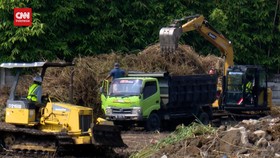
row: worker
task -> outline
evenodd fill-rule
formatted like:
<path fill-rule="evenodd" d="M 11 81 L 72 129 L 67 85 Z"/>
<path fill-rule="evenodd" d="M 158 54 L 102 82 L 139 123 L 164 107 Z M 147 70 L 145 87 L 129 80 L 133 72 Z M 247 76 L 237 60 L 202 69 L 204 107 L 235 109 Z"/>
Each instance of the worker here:
<path fill-rule="evenodd" d="M 125 71 L 121 69 L 120 70 L 120 66 L 119 63 L 115 63 L 114 66 L 114 67 L 110 72 L 106 78 L 107 81 L 111 76 L 113 81 L 115 78 L 119 78 L 125 76 Z"/>
<path fill-rule="evenodd" d="M 216 70 L 213 68 L 211 68 L 208 72 L 209 75 L 215 75 L 216 74 Z"/>
<path fill-rule="evenodd" d="M 252 76 L 248 76 L 247 79 L 248 80 L 246 84 L 245 91 L 247 93 L 251 93 L 252 95 L 253 85 L 253 77 Z"/>
<path fill-rule="evenodd" d="M 247 79 L 247 83 L 245 84 L 245 88 L 246 102 L 253 103 L 253 76 L 250 75 L 246 77 Z"/>
<path fill-rule="evenodd" d="M 33 82 L 31 86 L 29 87 L 28 94 L 27 98 L 30 102 L 37 103 L 41 104 L 42 92 L 42 88 L 41 83 L 42 85 L 42 80 L 41 76 L 36 76 L 33 78 Z"/>
<path fill-rule="evenodd" d="M 41 87 L 42 81 L 42 77 L 40 76 L 36 76 L 33 78 L 33 82 L 31 86 L 29 87 L 27 99 L 29 102 L 29 108 L 31 109 L 35 109 L 35 121 L 39 121 L 41 116 L 39 112 L 41 108 L 42 106 L 43 108 L 42 99 L 42 85 Z"/>

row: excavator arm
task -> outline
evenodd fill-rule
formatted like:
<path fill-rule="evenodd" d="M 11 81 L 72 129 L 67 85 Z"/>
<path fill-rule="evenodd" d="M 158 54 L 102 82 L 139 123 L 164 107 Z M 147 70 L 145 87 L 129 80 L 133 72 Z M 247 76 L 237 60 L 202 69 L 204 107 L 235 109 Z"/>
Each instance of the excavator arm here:
<path fill-rule="evenodd" d="M 219 32 L 211 26 L 205 18 L 201 15 L 195 15 L 193 16 L 189 16 L 185 18 L 179 19 L 174 21 L 170 26 L 162 28 L 159 33 L 160 47 L 162 52 L 172 52 L 176 50 L 178 46 L 178 43 L 180 38 L 183 33 L 195 30 L 199 32 L 200 34 L 201 35 L 220 50 L 222 55 L 225 59 L 224 72 L 224 76 L 226 75 L 227 69 L 228 67 L 233 65 L 233 48 L 231 43 L 232 42 L 227 39 Z M 181 23 L 186 22 L 183 24 Z"/>

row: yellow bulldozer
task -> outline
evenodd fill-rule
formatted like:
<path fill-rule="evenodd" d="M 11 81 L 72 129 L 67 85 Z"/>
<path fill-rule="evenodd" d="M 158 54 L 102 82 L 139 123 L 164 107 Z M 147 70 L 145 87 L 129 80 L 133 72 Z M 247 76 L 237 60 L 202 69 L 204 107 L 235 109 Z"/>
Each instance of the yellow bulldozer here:
<path fill-rule="evenodd" d="M 60 154 L 80 151 L 84 149 L 91 153 L 91 155 L 100 154 L 104 154 L 98 149 L 111 149 L 114 147 L 126 147 L 122 139 L 120 130 L 115 126 L 106 120 L 98 119 L 94 115 L 93 108 L 75 105 L 68 103 L 52 101 L 51 97 L 48 97 L 47 102 L 42 102 L 43 106 L 39 108 L 32 106 L 26 96 L 17 96 L 16 91 L 22 69 L 36 68 L 41 70 L 40 75 L 43 81 L 47 67 L 56 67 L 61 68 L 69 66 L 73 67 L 74 63 L 60 62 L 55 63 L 51 62 L 35 62 L 33 63 L 2 63 L 0 66 L 2 68 L 14 69 L 16 73 L 15 78 L 11 87 L 10 94 L 6 104 L 5 113 L 5 122 L 0 122 L 0 151 L 4 152 L 11 151 L 30 151 L 54 154 Z"/>

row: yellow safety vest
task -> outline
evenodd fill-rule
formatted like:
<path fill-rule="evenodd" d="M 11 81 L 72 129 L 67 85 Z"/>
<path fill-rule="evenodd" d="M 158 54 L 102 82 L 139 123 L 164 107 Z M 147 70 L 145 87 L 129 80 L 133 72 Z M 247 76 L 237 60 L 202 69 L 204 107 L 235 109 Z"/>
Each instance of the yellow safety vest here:
<path fill-rule="evenodd" d="M 37 95 L 35 94 L 34 93 L 39 86 L 38 84 L 34 83 L 30 86 L 28 93 L 27 99 L 31 101 L 37 102 L 38 98 L 37 100 Z"/>
<path fill-rule="evenodd" d="M 252 89 L 253 85 L 252 82 L 248 82 L 246 85 L 246 87 L 245 92 L 248 93 L 252 93 Z"/>

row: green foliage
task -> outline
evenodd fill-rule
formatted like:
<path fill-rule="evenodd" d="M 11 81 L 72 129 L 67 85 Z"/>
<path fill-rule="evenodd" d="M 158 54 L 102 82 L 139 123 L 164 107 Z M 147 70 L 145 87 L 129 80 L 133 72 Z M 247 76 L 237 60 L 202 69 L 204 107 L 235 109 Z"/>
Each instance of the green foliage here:
<path fill-rule="evenodd" d="M 175 144 L 179 142 L 188 138 L 189 138 L 200 135 L 211 134 L 215 132 L 216 130 L 215 128 L 194 122 L 188 126 L 183 126 L 185 125 L 178 126 L 176 130 L 173 132 L 167 137 L 161 140 L 157 143 L 155 145 L 149 146 L 145 148 L 137 153 L 129 157 L 136 158 L 142 158 L 149 157 L 158 151 L 158 150 L 170 145 Z"/>
<path fill-rule="evenodd" d="M 214 132 L 215 130 L 213 127 L 204 125 L 203 124 L 193 123 L 191 125 L 187 126 L 182 125 L 177 128 L 169 137 L 167 137 L 159 142 L 157 146 L 157 148 L 159 148 L 163 146 L 173 144 L 180 141 L 185 139 L 188 138 L 199 135 L 209 134 Z"/>
<path fill-rule="evenodd" d="M 226 32 L 227 37 L 233 42 L 235 52 L 234 56 L 235 60 L 235 63 L 242 64 L 260 64 L 268 66 L 275 71 L 275 70 L 279 69 L 279 60 L 275 60 L 273 59 L 278 58 L 280 33 L 277 29 L 277 23 L 279 23 L 279 6 L 277 7 L 277 1 L 260 0 L 254 1 L 247 1 L 243 0 L 233 1 L 228 0 L 221 2 L 217 5 L 219 9 L 223 11 L 222 17 L 227 17 L 225 22 L 223 22 L 224 26 L 220 25 L 222 32 Z M 217 11 L 215 10 L 211 13 L 215 17 L 219 17 L 220 14 L 214 13 Z M 223 21 L 224 21 L 224 18 L 219 18 Z M 278 65 L 278 67 L 274 65 Z"/>
<path fill-rule="evenodd" d="M 0 10 L 2 14 L 1 16 L 2 18 L 2 22 L 0 25 L 0 49 L 1 55 L 0 62 L 3 61 L 10 61 L 23 60 L 28 61 L 32 56 L 28 57 L 26 53 L 30 51 L 30 49 L 35 49 L 35 45 L 31 45 L 29 41 L 32 41 L 41 35 L 45 33 L 44 32 L 43 30 L 44 26 L 40 21 L 38 18 L 39 16 L 37 13 L 33 14 L 33 25 L 30 27 L 20 27 L 18 28 L 13 25 L 13 8 L 18 7 L 25 7 L 27 6 L 23 3 L 28 2 L 27 0 L 22 2 L 18 1 L 1 1 Z"/>
<path fill-rule="evenodd" d="M 276 1 L 261 0 L 251 1 L 242 0 L 232 1 L 228 0 L 222 1 L 206 1 L 182 0 L 159 1 L 159 0 L 142 1 L 128 0 L 113 1 L 99 0 L 94 1 L 84 0 L 47 1 L 39 0 L 0 0 L 0 14 L 1 18 L 0 29 L 0 62 L 7 61 L 25 61 L 52 60 L 58 58 L 66 60 L 71 60 L 75 57 L 93 55 L 104 53 L 116 52 L 131 53 L 142 50 L 149 45 L 158 42 L 158 35 L 160 28 L 168 25 L 175 19 L 195 14 L 203 14 L 215 28 L 221 32 L 233 42 L 235 53 L 235 63 L 242 64 L 264 64 L 275 70 L 280 68 L 278 55 L 280 42 L 279 5 Z M 183 36 L 180 42 L 183 44 L 188 44 L 194 47 L 197 51 L 205 55 L 209 53 L 219 55 L 219 51 L 196 32 L 190 32 Z M 16 7 L 28 7 L 32 8 L 33 14 L 33 25 L 29 27 L 17 27 L 13 26 L 13 9 Z"/>

